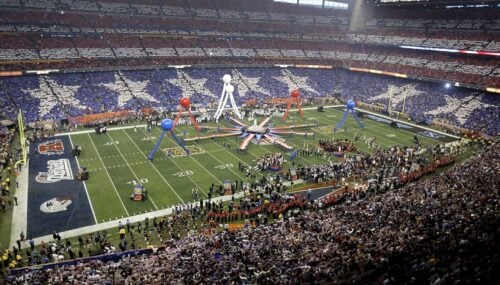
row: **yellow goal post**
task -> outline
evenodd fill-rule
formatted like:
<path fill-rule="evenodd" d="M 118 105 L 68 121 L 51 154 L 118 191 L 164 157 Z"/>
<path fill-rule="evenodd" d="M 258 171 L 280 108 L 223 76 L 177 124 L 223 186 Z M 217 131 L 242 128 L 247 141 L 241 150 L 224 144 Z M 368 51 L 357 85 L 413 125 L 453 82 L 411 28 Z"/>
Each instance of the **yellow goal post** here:
<path fill-rule="evenodd" d="M 22 155 L 21 159 L 16 162 L 15 165 L 17 170 L 18 165 L 20 164 L 25 165 L 26 163 L 27 157 L 26 140 L 25 136 L 24 123 L 23 116 L 21 110 L 20 110 L 17 117 L 19 134 L 22 153 Z"/>

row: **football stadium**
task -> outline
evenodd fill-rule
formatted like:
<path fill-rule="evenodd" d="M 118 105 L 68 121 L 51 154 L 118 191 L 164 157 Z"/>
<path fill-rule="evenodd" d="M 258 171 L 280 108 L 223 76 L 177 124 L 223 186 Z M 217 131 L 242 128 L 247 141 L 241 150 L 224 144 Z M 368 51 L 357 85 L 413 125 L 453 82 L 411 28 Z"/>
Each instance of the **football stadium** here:
<path fill-rule="evenodd" d="M 0 207 L 0 284 L 496 284 L 500 278 L 500 175 L 500 1 L 388 0 L 0 0 Z"/>

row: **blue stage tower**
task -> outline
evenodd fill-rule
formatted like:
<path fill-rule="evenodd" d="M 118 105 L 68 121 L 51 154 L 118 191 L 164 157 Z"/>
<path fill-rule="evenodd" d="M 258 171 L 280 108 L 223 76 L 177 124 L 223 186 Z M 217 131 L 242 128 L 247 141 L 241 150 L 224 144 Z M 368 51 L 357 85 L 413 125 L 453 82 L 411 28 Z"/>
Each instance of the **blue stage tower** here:
<path fill-rule="evenodd" d="M 151 162 L 153 159 L 154 155 L 160 146 L 164 136 L 166 132 L 170 132 L 171 135 L 178 145 L 183 148 L 187 155 L 191 154 L 190 153 L 189 151 L 184 145 L 175 135 L 172 130 L 173 128 L 173 121 L 167 118 L 162 120 L 161 125 L 163 131 L 152 151 L 149 153 L 148 158 Z"/>
<path fill-rule="evenodd" d="M 360 127 L 360 128 L 364 128 L 364 126 L 361 122 L 356 114 L 355 109 L 354 109 L 356 105 L 354 101 L 353 100 L 349 100 L 347 101 L 346 110 L 343 116 L 336 126 L 336 130 L 339 130 L 342 126 L 346 120 L 349 114 L 350 113 L 351 113 Z"/>

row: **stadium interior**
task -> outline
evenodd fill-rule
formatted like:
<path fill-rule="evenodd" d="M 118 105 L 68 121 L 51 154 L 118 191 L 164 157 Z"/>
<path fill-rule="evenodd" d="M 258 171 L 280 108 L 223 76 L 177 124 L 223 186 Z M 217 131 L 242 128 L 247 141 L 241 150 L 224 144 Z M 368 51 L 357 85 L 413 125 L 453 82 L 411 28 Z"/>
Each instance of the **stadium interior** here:
<path fill-rule="evenodd" d="M 32 0 L 0 0 L 0 251 L 0 284 L 488 284 L 498 284 L 500 263 L 500 1 L 481 0 Z"/>

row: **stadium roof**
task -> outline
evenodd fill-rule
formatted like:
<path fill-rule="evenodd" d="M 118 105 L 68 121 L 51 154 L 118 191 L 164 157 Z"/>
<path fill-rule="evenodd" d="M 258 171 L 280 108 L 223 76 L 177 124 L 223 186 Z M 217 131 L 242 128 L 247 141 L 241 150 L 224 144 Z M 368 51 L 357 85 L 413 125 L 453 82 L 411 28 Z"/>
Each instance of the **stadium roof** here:
<path fill-rule="evenodd" d="M 349 0 L 273 0 L 274 2 L 285 3 L 293 4 L 297 5 L 312 6 L 324 8 L 343 9 L 348 9 L 349 7 Z"/>
<path fill-rule="evenodd" d="M 369 4 L 398 5 L 406 4 L 415 5 L 460 5 L 475 6 L 480 7 L 484 4 L 484 7 L 491 6 L 498 6 L 500 3 L 500 1 L 496 0 L 365 0 L 365 3 Z"/>

